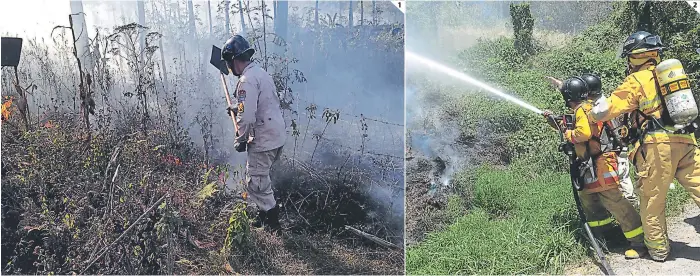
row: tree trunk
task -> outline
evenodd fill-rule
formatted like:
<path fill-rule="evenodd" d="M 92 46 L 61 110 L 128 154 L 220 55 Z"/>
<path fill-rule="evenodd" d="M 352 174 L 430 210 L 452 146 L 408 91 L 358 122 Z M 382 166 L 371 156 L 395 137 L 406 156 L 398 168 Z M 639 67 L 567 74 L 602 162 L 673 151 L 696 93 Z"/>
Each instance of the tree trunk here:
<path fill-rule="evenodd" d="M 317 29 L 319 25 L 319 1 L 317 0 L 315 2 L 315 23 Z"/>
<path fill-rule="evenodd" d="M 364 12 L 363 1 L 360 1 L 360 23 L 361 27 L 363 25 L 364 17 Z"/>
<path fill-rule="evenodd" d="M 209 28 L 209 33 L 210 39 L 212 36 L 212 23 L 211 6 L 210 1 L 208 0 L 207 3 L 208 18 Z"/>
<path fill-rule="evenodd" d="M 162 75 L 164 86 L 165 91 L 167 92 L 169 88 L 169 85 L 167 75 L 166 64 L 163 49 L 162 37 L 160 40 L 159 38 L 159 50 L 161 59 Z"/>
<path fill-rule="evenodd" d="M 138 24 L 145 27 L 145 1 L 137 1 L 137 8 Z M 139 53 L 143 53 L 145 49 L 146 45 L 145 44 L 145 38 L 146 30 L 140 28 L 138 32 L 139 49 L 138 47 L 138 49 Z"/>
<path fill-rule="evenodd" d="M 92 69 L 92 62 L 90 56 L 88 29 L 86 25 L 82 1 L 71 1 L 70 5 L 73 23 L 73 30 L 76 41 L 74 41 L 77 53 L 77 56 L 81 63 L 84 71 L 89 71 Z"/>
<path fill-rule="evenodd" d="M 79 56 L 78 43 L 82 34 L 76 31 L 76 25 L 73 16 L 78 15 L 82 16 L 82 2 L 77 3 L 71 2 L 71 8 L 72 12 L 77 11 L 78 7 L 80 11 L 73 14 L 69 15 L 69 21 L 74 48 L 74 56 L 76 60 L 79 73 L 79 89 L 78 93 L 81 100 L 80 108 L 83 121 L 84 121 L 88 138 L 88 143 L 91 138 L 91 130 L 89 118 L 88 99 L 87 90 L 85 84 L 82 62 Z M 21 98 L 23 100 L 20 111 L 23 109 L 26 111 L 22 115 L 26 126 L 26 130 L 29 131 L 28 119 L 27 114 L 28 112 L 26 95 Z M 17 77 L 16 66 L 15 68 L 15 76 Z M 19 86 L 19 80 L 17 79 L 17 86 Z M 18 91 L 22 96 L 23 92 Z M 76 7 L 76 10 L 72 9 Z"/>
<path fill-rule="evenodd" d="M 240 6 L 239 12 L 241 24 L 241 31 L 244 35 L 246 32 L 246 30 L 244 17 L 244 13 L 242 0 L 239 0 L 239 8 Z"/>
<path fill-rule="evenodd" d="M 349 15 L 348 28 L 351 29 L 352 29 L 353 25 L 353 5 L 352 1 L 353 0 L 349 1 Z"/>
<path fill-rule="evenodd" d="M 276 35 L 284 40 L 286 44 L 287 39 L 288 9 L 288 1 L 276 1 L 274 19 L 274 30 Z"/>
<path fill-rule="evenodd" d="M 373 25 L 376 25 L 377 23 L 377 18 L 376 5 L 376 1 L 374 0 L 372 2 L 372 15 Z"/>
<path fill-rule="evenodd" d="M 231 35 L 230 26 L 229 7 L 229 5 L 230 5 L 228 0 L 226 0 L 225 2 L 224 0 L 225 26 L 225 30 L 227 37 Z"/>
<path fill-rule="evenodd" d="M 175 18 L 179 24 L 181 18 L 179 2 L 177 0 L 175 3 L 176 8 L 175 9 L 176 13 L 176 17 Z"/>
<path fill-rule="evenodd" d="M 188 16 L 189 25 L 192 38 L 196 40 L 197 35 L 196 34 L 196 19 L 194 13 L 193 5 L 192 0 L 188 0 L 187 2 Z"/>

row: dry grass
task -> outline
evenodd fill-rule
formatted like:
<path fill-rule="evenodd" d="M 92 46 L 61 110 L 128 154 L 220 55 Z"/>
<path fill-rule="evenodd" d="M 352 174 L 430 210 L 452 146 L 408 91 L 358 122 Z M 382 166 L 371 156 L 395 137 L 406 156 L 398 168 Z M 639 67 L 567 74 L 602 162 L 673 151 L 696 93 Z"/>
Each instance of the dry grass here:
<path fill-rule="evenodd" d="M 73 120 L 63 117 L 54 117 L 48 127 L 38 127 L 36 131 L 24 134 L 11 124 L 3 123 L 2 170 L 2 199 L 3 205 L 2 252 L 3 272 L 9 274 L 69 274 L 73 273 L 116 274 L 212 274 L 236 272 L 248 274 L 400 274 L 403 270 L 403 253 L 383 248 L 339 230 L 337 226 L 350 224 L 380 236 L 384 225 L 367 222 L 367 212 L 378 210 L 366 203 L 365 209 L 354 210 L 355 217 L 347 218 L 340 212 L 321 212 L 318 206 L 303 206 L 294 196 L 313 198 L 306 183 L 292 182 L 280 197 L 290 195 L 291 201 L 282 210 L 285 233 L 280 236 L 239 227 L 230 228 L 232 216 L 245 219 L 235 195 L 224 193 L 226 165 L 204 164 L 201 153 L 189 147 L 187 140 L 169 140 L 165 132 L 155 129 L 143 133 L 129 128 L 94 133 L 91 143 L 86 143 Z M 337 183 L 321 197 L 327 198 L 326 208 L 342 210 L 354 202 L 369 200 L 364 193 L 342 187 L 354 187 Z M 335 183 L 324 170 L 295 171 L 283 163 L 278 171 L 291 171 L 300 177 L 316 179 L 316 183 Z M 135 220 L 161 196 L 166 196 L 166 201 L 140 221 Z M 123 238 L 98 259 L 98 253 L 123 234 Z M 230 248 L 225 242 L 228 235 L 244 237 L 238 242 L 234 241 Z M 302 224 L 298 217 L 306 217 L 313 225 Z M 85 270 L 93 259 L 96 264 Z"/>

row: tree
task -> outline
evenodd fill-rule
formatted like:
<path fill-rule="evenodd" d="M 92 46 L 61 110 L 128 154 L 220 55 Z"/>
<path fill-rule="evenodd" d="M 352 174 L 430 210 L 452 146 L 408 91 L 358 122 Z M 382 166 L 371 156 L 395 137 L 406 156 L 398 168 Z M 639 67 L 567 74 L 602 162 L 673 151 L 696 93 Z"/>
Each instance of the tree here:
<path fill-rule="evenodd" d="M 92 67 L 92 62 L 90 58 L 89 40 L 88 31 L 85 20 L 85 14 L 83 8 L 82 1 L 71 1 L 70 5 L 73 23 L 73 30 L 75 37 L 76 41 L 74 41 L 78 57 L 82 65 L 85 70 L 90 70 Z"/>
<path fill-rule="evenodd" d="M 353 0 L 349 1 L 349 20 L 348 27 L 350 30 L 353 26 L 353 5 L 352 1 Z"/>
<path fill-rule="evenodd" d="M 318 17 L 319 11 L 319 1 L 317 0 L 315 2 L 315 25 L 317 29 L 319 25 L 319 15 Z"/>
<path fill-rule="evenodd" d="M 195 25 L 196 19 L 194 13 L 193 5 L 192 0 L 188 0 L 187 2 L 188 16 L 188 22 L 190 29 L 190 30 L 192 37 L 196 39 L 196 29 Z"/>
<path fill-rule="evenodd" d="M 275 34 L 281 38 L 286 42 L 287 38 L 288 11 L 288 1 L 276 1 L 275 3 L 274 26 L 274 30 Z"/>
<path fill-rule="evenodd" d="M 230 31 L 230 27 L 229 8 L 229 2 L 230 1 L 226 0 L 224 2 L 224 6 L 225 24 L 225 31 L 227 36 L 229 36 L 231 32 Z M 239 2 L 240 4 L 240 1 Z"/>
<path fill-rule="evenodd" d="M 364 10 L 363 1 L 360 1 L 360 13 L 361 17 L 360 21 L 360 25 L 363 25 L 364 17 Z"/>
<path fill-rule="evenodd" d="M 374 0 L 372 2 L 372 16 L 373 24 L 375 25 L 377 24 L 377 20 L 376 16 L 377 18 L 376 7 L 376 1 Z"/>
<path fill-rule="evenodd" d="M 207 3 L 208 18 L 209 28 L 209 35 L 211 38 L 212 34 L 212 23 L 211 6 L 210 1 L 208 0 Z"/>
<path fill-rule="evenodd" d="M 244 16 L 244 12 L 242 0 L 239 0 L 239 11 L 241 26 L 241 32 L 243 33 L 247 32 L 246 31 Z"/>
<path fill-rule="evenodd" d="M 533 54 L 532 34 L 533 32 L 534 20 L 531 15 L 529 3 L 524 3 L 520 4 L 510 4 L 510 13 L 512 20 L 514 35 L 514 45 L 516 50 L 525 55 Z"/>

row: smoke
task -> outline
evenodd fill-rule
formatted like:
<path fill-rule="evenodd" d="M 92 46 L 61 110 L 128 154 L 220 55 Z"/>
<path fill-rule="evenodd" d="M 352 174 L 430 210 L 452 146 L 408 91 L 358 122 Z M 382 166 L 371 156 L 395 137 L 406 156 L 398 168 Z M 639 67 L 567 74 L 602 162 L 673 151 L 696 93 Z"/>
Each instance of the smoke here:
<path fill-rule="evenodd" d="M 374 13 L 371 1 L 319 2 L 319 25 L 312 21 L 315 2 L 289 2 L 289 14 L 287 24 L 274 24 L 274 6 L 272 1 L 266 1 L 265 37 L 261 37 L 263 21 L 258 2 L 250 3 L 252 8 L 259 8 L 245 17 L 247 35 L 257 49 L 255 59 L 279 79 L 285 80 L 291 105 L 285 112 L 288 136 L 283 154 L 285 158 L 309 163 L 317 170 L 337 170 L 341 168 L 368 176 L 366 190 L 373 200 L 391 210 L 394 219 L 403 221 L 403 203 L 404 97 L 403 14 L 388 1 L 377 1 Z M 163 36 L 159 39 L 146 39 L 155 51 L 149 58 L 152 63 L 152 83 L 148 83 L 146 104 L 153 124 L 176 125 L 185 130 L 181 135 L 207 155 L 212 164 L 230 164 L 232 169 L 226 186 L 233 190 L 241 190 L 247 154 L 234 151 L 232 122 L 225 112 L 226 103 L 218 71 L 209 62 L 212 45 L 221 46 L 229 36 L 242 30 L 236 8 L 231 8 L 230 33 L 226 33 L 223 12 L 218 1 L 211 1 L 212 22 L 208 22 L 207 1 L 194 1 L 195 24 L 192 29 L 186 2 L 145 1 L 145 33 L 156 32 Z M 105 37 L 115 32 L 115 27 L 138 21 L 136 1 L 83 1 L 83 8 L 92 50 L 111 84 L 95 88 L 95 98 L 98 114 L 91 120 L 105 120 L 107 127 L 114 127 L 117 118 L 129 119 L 136 116 L 140 101 L 136 96 L 141 76 L 131 68 L 125 49 L 132 44 L 124 38 L 119 45 Z M 6 31 L 26 37 L 20 69 L 20 82 L 33 81 L 38 87 L 29 105 L 39 114 L 56 111 L 65 111 L 76 114 L 80 107 L 76 92 L 79 81 L 69 33 L 60 29 L 50 36 L 52 25 L 27 35 L 25 29 L 8 27 Z M 65 1 L 65 13 L 52 17 L 56 25 L 68 25 L 69 2 Z M 284 56 L 289 65 L 286 69 L 278 57 L 266 65 L 263 56 L 274 57 Z M 348 27 L 348 9 L 352 2 L 354 7 L 353 28 Z M 287 29 L 287 36 L 283 41 L 275 35 L 277 27 Z M 237 79 L 230 75 L 225 78 L 232 93 Z M 337 120 L 327 120 L 327 112 L 339 114 Z M 12 23 L 24 27 L 32 23 L 19 20 Z M 293 135 L 292 120 L 297 126 L 298 135 Z M 359 4 L 364 5 L 364 14 L 360 13 Z M 28 15 L 24 20 L 37 19 Z M 36 40 L 26 39 L 35 34 Z"/>
<path fill-rule="evenodd" d="M 431 171 L 431 193 L 435 192 L 439 189 L 450 188 L 452 179 L 455 172 L 470 164 L 466 154 L 468 150 L 465 146 L 458 143 L 460 136 L 459 128 L 454 119 L 445 117 L 439 107 L 435 105 L 429 98 L 428 93 L 419 93 L 413 85 L 406 88 L 406 115 L 407 127 L 410 139 L 408 142 L 412 148 L 418 151 L 434 162 Z"/>

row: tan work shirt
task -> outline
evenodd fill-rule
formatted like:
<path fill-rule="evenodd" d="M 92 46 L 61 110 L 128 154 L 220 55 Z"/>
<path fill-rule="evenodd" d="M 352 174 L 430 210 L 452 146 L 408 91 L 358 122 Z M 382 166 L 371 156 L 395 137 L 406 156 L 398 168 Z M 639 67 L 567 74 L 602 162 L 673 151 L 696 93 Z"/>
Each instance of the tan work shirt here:
<path fill-rule="evenodd" d="M 238 110 L 237 121 L 239 128 L 238 136 L 236 138 L 236 142 L 243 142 L 248 141 L 248 146 L 247 150 L 250 152 L 261 152 L 275 149 L 284 145 L 286 140 L 286 134 L 285 125 L 279 99 L 276 92 L 276 87 L 272 78 L 268 73 L 255 63 L 251 62 L 244 70 L 236 86 L 236 97 L 238 101 Z"/>

